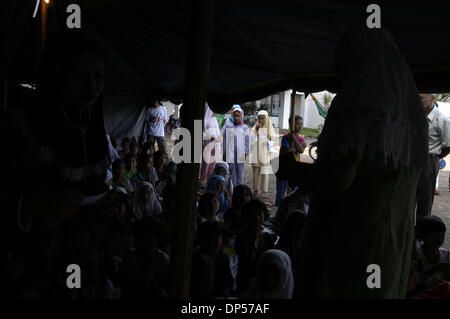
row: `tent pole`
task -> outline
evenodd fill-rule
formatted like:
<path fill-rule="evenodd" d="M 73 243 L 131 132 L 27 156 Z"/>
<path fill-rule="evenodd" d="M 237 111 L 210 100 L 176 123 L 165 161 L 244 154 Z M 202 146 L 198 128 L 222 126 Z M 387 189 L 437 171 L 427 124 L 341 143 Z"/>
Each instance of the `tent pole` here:
<path fill-rule="evenodd" d="M 200 164 L 192 163 L 180 163 L 177 168 L 177 197 L 176 210 L 170 215 L 171 225 L 171 247 L 170 251 L 171 259 L 169 297 L 176 299 L 186 299 L 189 295 L 192 252 L 195 223 L 195 206 L 197 194 Z M 191 34 L 187 53 L 185 83 L 184 88 L 184 102 L 181 108 L 181 126 L 188 129 L 194 138 L 194 120 L 203 120 L 204 114 L 209 67 L 214 17 L 214 0 L 191 0 Z M 191 151 L 195 143 L 190 143 Z"/>
<path fill-rule="evenodd" d="M 289 123 L 290 125 L 290 131 L 294 132 L 295 120 L 295 112 L 296 94 L 296 90 L 295 86 L 292 87 L 291 100 L 291 106 L 290 113 L 291 123 Z"/>
<path fill-rule="evenodd" d="M 44 1 L 46 0 L 41 0 L 41 48 L 43 51 L 45 44 L 46 39 L 47 23 L 47 14 L 48 4 Z"/>

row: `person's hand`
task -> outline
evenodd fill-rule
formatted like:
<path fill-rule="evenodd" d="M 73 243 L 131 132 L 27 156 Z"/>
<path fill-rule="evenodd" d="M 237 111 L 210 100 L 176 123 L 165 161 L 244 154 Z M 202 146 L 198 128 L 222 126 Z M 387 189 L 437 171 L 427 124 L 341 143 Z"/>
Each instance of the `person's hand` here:
<path fill-rule="evenodd" d="M 121 208 L 121 203 L 119 195 L 116 191 L 109 191 L 108 194 L 103 197 L 100 201 L 96 203 L 95 208 L 98 213 L 103 216 L 107 217 L 118 216 Z"/>
<path fill-rule="evenodd" d="M 67 218 L 71 216 L 76 213 L 84 197 L 84 195 L 79 191 L 67 190 L 62 193 L 60 200 L 59 206 L 61 210 L 61 217 L 63 218 Z"/>
<path fill-rule="evenodd" d="M 257 131 L 258 133 L 260 126 L 259 122 L 258 121 L 255 126 L 256 133 Z"/>
<path fill-rule="evenodd" d="M 295 140 L 295 135 L 293 131 L 292 131 L 290 132 L 289 133 L 289 138 L 291 142 Z"/>

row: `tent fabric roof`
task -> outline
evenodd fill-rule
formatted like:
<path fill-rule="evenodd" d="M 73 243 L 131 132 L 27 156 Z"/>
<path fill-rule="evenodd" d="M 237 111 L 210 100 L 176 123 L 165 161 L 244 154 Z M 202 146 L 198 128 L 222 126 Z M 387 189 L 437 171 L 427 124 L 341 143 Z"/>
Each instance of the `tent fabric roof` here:
<path fill-rule="evenodd" d="M 214 111 L 223 111 L 233 103 L 254 100 L 291 87 L 294 82 L 299 91 L 314 92 L 323 90 L 334 91 L 339 90 L 339 84 L 334 74 L 334 48 L 339 35 L 355 26 L 365 27 L 367 17 L 366 8 L 371 2 L 350 1 L 344 2 L 319 0 L 299 1 L 254 1 L 216 0 L 214 25 L 207 99 Z M 82 27 L 91 29 L 108 53 L 109 65 L 107 79 L 110 86 L 129 86 L 157 92 L 163 96 L 175 98 L 183 96 L 187 44 L 190 26 L 190 1 L 182 0 L 153 1 L 131 0 L 58 0 L 56 11 L 60 21 L 65 21 L 67 3 L 79 3 L 82 14 Z M 410 66 L 419 89 L 423 91 L 441 92 L 450 91 L 450 42 L 448 38 L 450 26 L 445 8 L 435 1 L 428 1 L 425 7 L 414 2 L 403 3 L 378 1 L 381 8 L 381 24 L 389 29 Z"/>

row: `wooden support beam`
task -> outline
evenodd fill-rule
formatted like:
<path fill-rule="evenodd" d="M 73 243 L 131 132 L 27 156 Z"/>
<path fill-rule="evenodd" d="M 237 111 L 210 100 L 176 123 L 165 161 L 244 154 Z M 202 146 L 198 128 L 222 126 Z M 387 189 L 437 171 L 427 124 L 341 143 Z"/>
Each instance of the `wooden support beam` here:
<path fill-rule="evenodd" d="M 46 0 L 41 0 L 41 6 L 40 4 L 41 14 L 41 48 L 43 51 L 45 44 L 46 40 L 47 28 L 47 16 L 48 4 L 44 1 Z"/>
<path fill-rule="evenodd" d="M 289 123 L 290 127 L 290 131 L 294 132 L 295 120 L 295 112 L 296 94 L 296 88 L 294 87 L 292 88 L 291 99 L 291 105 L 290 114 L 291 122 Z"/>
<path fill-rule="evenodd" d="M 194 144 L 192 140 L 191 163 L 182 163 L 177 166 L 177 199 L 176 210 L 171 217 L 172 222 L 171 233 L 171 247 L 170 256 L 171 260 L 169 298 L 184 299 L 189 297 L 191 264 L 194 230 L 195 210 L 200 164 L 193 164 L 193 152 Z M 194 120 L 203 120 L 206 96 L 212 37 L 212 31 L 214 19 L 214 0 L 193 0 L 191 3 L 192 7 L 191 18 L 191 35 L 187 55 L 183 105 L 181 109 L 181 126 L 188 129 L 191 133 L 191 137 L 194 137 Z"/>

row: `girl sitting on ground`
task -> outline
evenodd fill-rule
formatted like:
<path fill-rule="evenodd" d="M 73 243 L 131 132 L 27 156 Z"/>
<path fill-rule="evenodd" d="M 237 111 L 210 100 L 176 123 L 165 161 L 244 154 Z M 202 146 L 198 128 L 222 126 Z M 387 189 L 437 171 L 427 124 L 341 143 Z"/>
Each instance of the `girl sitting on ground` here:
<path fill-rule="evenodd" d="M 216 163 L 212 176 L 216 175 L 220 175 L 224 177 L 225 178 L 227 191 L 230 197 L 232 196 L 234 188 L 230 173 L 229 172 L 229 167 L 228 163 L 224 162 L 219 162 L 221 163 Z M 208 188 L 208 184 L 206 184 L 206 188 Z"/>
<path fill-rule="evenodd" d="M 120 151 L 118 152 L 121 159 L 125 159 L 126 156 L 130 153 L 131 143 L 130 139 L 127 137 L 126 137 L 122 139 L 121 146 L 122 147 Z"/>
<path fill-rule="evenodd" d="M 210 294 L 213 297 L 219 298 L 230 297 L 232 293 L 234 281 L 231 273 L 229 257 L 223 252 L 223 227 L 221 223 L 214 221 L 208 221 L 201 224 L 198 228 L 197 234 L 196 247 L 194 251 L 194 255 L 204 255 L 196 258 L 207 258 L 212 265 L 213 275 L 212 290 Z M 194 278 L 194 282 L 199 282 Z"/>
<path fill-rule="evenodd" d="M 168 161 L 168 158 L 165 152 L 158 150 L 154 155 L 154 164 L 158 177 L 159 181 L 163 180 L 166 166 Z"/>
<path fill-rule="evenodd" d="M 170 265 L 169 256 L 159 249 L 160 239 L 164 237 L 165 229 L 157 220 L 151 217 L 145 217 L 136 224 L 134 234 L 135 249 L 132 255 L 124 260 L 121 265 L 121 276 L 123 284 L 122 295 L 123 299 L 143 299 L 154 298 L 159 299 L 167 297 L 167 293 L 169 277 L 169 271 Z"/>
<path fill-rule="evenodd" d="M 136 211 L 137 219 L 139 220 L 146 216 L 148 216 L 156 218 L 160 218 L 162 213 L 163 213 L 161 207 L 154 190 L 153 185 L 147 182 L 143 182 L 139 187 L 136 193 Z"/>
<path fill-rule="evenodd" d="M 235 244 L 235 250 L 238 256 L 239 262 L 237 276 L 237 290 L 238 294 L 243 294 L 247 289 L 255 273 L 255 270 L 260 256 L 265 250 L 273 248 L 273 245 L 270 245 L 270 240 L 267 240 L 267 233 L 263 232 L 263 226 L 267 209 L 266 205 L 260 200 L 255 199 L 246 203 L 242 208 L 241 213 L 241 230 L 236 237 Z"/>
<path fill-rule="evenodd" d="M 231 201 L 228 194 L 226 190 L 226 182 L 224 177 L 220 175 L 215 175 L 211 177 L 210 177 L 208 181 L 208 186 L 207 191 L 215 192 L 220 198 L 221 204 L 221 209 L 219 213 L 219 218 L 223 223 L 223 216 L 225 212 L 226 212 L 230 205 L 230 201 Z"/>
<path fill-rule="evenodd" d="M 116 159 L 118 160 L 114 161 L 112 169 L 113 169 L 113 178 L 111 182 L 111 184 L 114 188 L 118 187 L 122 187 L 126 189 L 126 190 L 129 195 L 133 194 L 134 190 L 130 180 L 125 177 L 126 168 L 125 161 L 122 159 Z"/>
<path fill-rule="evenodd" d="M 125 161 L 126 167 L 125 177 L 131 181 L 133 177 L 137 172 L 137 161 L 136 157 L 132 154 L 130 153 L 125 157 Z"/>
<path fill-rule="evenodd" d="M 211 192 L 205 192 L 200 198 L 197 208 L 198 216 L 199 216 L 198 225 L 204 222 L 209 221 L 216 221 L 216 217 L 220 210 L 220 200 L 219 196 L 215 193 Z"/>
<path fill-rule="evenodd" d="M 275 249 L 272 249 L 267 251 L 261 256 L 256 273 L 251 285 L 245 295 L 245 298 L 254 299 L 292 299 L 294 288 L 294 280 L 291 268 L 291 261 L 289 256 L 283 251 Z"/>
<path fill-rule="evenodd" d="M 132 183 L 134 188 L 138 188 L 143 182 L 147 182 L 153 185 L 156 190 L 156 183 L 159 179 L 156 170 L 153 165 L 153 159 L 151 155 L 143 154 L 139 157 L 139 161 L 137 166 L 137 170 L 136 174 L 132 177 Z"/>

